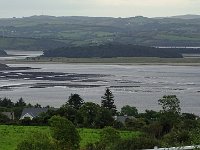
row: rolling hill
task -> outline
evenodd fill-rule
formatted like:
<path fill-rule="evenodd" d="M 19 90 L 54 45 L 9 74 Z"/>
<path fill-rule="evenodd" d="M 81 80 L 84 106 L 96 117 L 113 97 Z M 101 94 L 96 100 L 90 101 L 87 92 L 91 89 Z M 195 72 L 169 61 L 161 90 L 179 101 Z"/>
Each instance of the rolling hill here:
<path fill-rule="evenodd" d="M 34 16 L 30 17 L 16 18 L 0 19 L 0 49 L 12 49 L 35 50 L 40 50 L 53 49 L 61 47 L 73 46 L 90 45 L 99 45 L 109 43 L 114 43 L 129 44 L 151 46 L 200 46 L 200 19 L 198 15 L 186 15 L 184 16 L 180 16 L 164 18 L 150 18 L 139 16 L 127 18 L 96 17 L 69 16 L 65 17 L 43 16 Z"/>
<path fill-rule="evenodd" d="M 30 17 L 16 18 L 0 19 L 0 49 L 13 49 L 36 50 L 42 50 L 53 49 L 61 47 L 75 46 L 90 45 L 100 45 L 108 43 L 114 43 L 129 44 L 151 46 L 200 46 L 200 19 L 198 15 L 187 15 L 185 16 L 180 16 L 164 18 L 150 18 L 139 16 L 127 18 L 96 17 L 69 16 L 65 17 L 43 16 L 34 16 Z"/>
<path fill-rule="evenodd" d="M 200 15 L 186 14 L 188 15 L 184 15 L 172 16 L 171 18 L 185 19 L 200 19 Z"/>

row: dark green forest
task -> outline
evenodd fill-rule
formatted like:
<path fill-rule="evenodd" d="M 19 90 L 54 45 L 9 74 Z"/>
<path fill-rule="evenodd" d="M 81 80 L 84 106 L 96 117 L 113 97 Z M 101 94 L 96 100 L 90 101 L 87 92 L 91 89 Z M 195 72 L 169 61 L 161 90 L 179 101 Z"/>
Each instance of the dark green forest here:
<path fill-rule="evenodd" d="M 59 57 L 78 58 L 87 58 L 98 57 L 103 58 L 122 57 L 151 57 L 170 58 L 182 58 L 182 54 L 176 51 L 177 50 L 166 49 L 162 49 L 150 47 L 133 45 L 115 44 L 105 44 L 107 45 L 91 46 L 71 47 L 60 48 L 52 50 L 44 51 L 43 57 Z"/>

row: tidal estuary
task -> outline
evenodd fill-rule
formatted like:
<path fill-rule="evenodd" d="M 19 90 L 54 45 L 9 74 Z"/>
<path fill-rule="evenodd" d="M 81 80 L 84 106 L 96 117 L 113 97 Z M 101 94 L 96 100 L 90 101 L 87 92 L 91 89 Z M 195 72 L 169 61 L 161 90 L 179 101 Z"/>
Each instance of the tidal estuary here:
<path fill-rule="evenodd" d="M 181 102 L 182 111 L 191 113 L 200 114 L 200 66 L 178 66 L 156 65 L 115 65 L 93 64 L 6 64 L 12 67 L 30 67 L 35 69 L 21 70 L 0 70 L 0 97 L 7 97 L 13 99 L 14 102 L 22 96 L 26 102 L 34 104 L 39 103 L 44 106 L 48 105 L 58 107 L 66 102 L 71 93 L 79 93 L 84 100 L 99 103 L 101 102 L 101 97 L 104 93 L 106 87 L 109 87 L 115 96 L 115 102 L 119 110 L 123 105 L 131 105 L 136 107 L 140 112 L 148 109 L 159 110 L 160 108 L 157 101 L 164 95 L 172 94 L 177 95 Z"/>

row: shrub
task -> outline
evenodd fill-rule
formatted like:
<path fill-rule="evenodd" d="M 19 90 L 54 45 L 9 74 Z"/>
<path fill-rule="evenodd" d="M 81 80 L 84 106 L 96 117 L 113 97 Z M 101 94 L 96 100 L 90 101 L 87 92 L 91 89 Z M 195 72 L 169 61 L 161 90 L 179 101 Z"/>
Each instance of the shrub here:
<path fill-rule="evenodd" d="M 137 137 L 139 138 L 127 139 L 121 140 L 117 143 L 114 145 L 112 149 L 115 150 L 129 150 L 144 149 L 151 149 L 155 147 L 156 146 L 160 146 L 160 143 L 158 142 L 159 141 L 153 138 L 143 137 Z"/>
<path fill-rule="evenodd" d="M 189 132 L 185 130 L 172 130 L 170 133 L 166 134 L 163 138 L 164 146 L 179 146 L 186 145 L 190 144 L 190 139 Z"/>
<path fill-rule="evenodd" d="M 119 132 L 115 129 L 111 127 L 106 127 L 103 129 L 102 130 L 100 134 L 100 141 L 103 143 L 108 144 L 112 144 L 120 140 L 121 137 L 120 136 Z"/>
<path fill-rule="evenodd" d="M 50 129 L 51 129 L 52 136 L 55 140 L 58 146 L 63 150 L 75 150 L 79 148 L 80 138 L 79 134 L 72 122 L 68 120 L 65 118 L 58 116 L 53 116 L 49 121 L 50 125 Z"/>

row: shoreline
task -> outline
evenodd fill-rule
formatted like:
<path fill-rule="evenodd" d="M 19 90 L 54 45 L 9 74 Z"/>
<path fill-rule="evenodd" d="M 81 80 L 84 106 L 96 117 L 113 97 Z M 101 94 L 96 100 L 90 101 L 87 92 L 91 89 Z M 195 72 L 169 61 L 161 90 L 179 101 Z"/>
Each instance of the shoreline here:
<path fill-rule="evenodd" d="M 95 61 L 34 61 L 18 60 L 0 60 L 0 63 L 3 64 L 75 64 L 90 65 L 88 64 L 97 65 L 145 65 L 143 66 L 150 65 L 159 65 L 178 66 L 200 66 L 200 60 L 199 58 L 199 62 L 109 62 L 101 61 L 103 62 Z"/>

